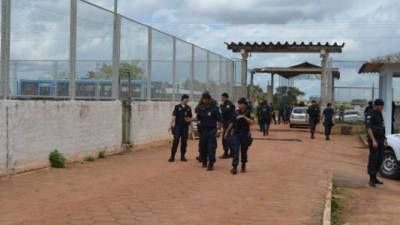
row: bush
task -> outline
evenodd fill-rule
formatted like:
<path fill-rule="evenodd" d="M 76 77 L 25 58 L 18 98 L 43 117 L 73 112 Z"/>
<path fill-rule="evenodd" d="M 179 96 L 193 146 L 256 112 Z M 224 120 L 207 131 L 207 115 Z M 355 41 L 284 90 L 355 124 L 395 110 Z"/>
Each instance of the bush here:
<path fill-rule="evenodd" d="M 104 150 L 102 151 L 100 151 L 98 155 L 98 158 L 101 159 L 107 158 L 106 157 L 106 151 Z"/>
<path fill-rule="evenodd" d="M 58 150 L 55 150 L 49 154 L 49 159 L 51 166 L 51 167 L 56 168 L 65 168 L 65 163 L 66 159 L 62 153 L 58 152 Z"/>
<path fill-rule="evenodd" d="M 92 162 L 96 160 L 93 156 L 87 156 L 84 160 L 88 162 Z"/>

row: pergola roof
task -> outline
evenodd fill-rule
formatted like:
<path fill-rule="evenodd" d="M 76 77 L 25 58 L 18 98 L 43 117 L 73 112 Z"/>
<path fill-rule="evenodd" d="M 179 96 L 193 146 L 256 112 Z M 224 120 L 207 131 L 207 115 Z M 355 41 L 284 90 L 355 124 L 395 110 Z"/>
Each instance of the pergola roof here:
<path fill-rule="evenodd" d="M 393 64 L 400 64 L 400 52 L 397 53 L 391 54 L 390 54 L 374 58 L 369 60 L 365 63 L 362 66 L 359 71 L 359 73 L 379 73 L 384 65 Z"/>
<path fill-rule="evenodd" d="M 271 67 L 255 68 L 251 70 L 251 72 L 256 73 L 268 73 L 277 74 L 287 79 L 301 75 L 306 75 L 310 74 L 317 75 L 321 75 L 322 73 L 322 67 L 319 66 L 308 62 L 305 62 L 300 64 L 285 68 L 283 67 Z M 328 68 L 328 71 L 332 71 L 332 75 L 336 78 L 339 79 L 340 77 L 340 73 L 338 68 Z"/>
<path fill-rule="evenodd" d="M 256 42 L 252 43 L 248 42 L 244 43 L 240 42 L 238 43 L 232 42 L 230 43 L 224 43 L 227 45 L 228 49 L 234 52 L 241 52 L 241 50 L 245 50 L 250 53 L 252 52 L 265 53 L 287 53 L 291 52 L 298 53 L 320 53 L 322 49 L 329 53 L 341 53 L 343 48 L 345 44 L 343 43 L 340 45 L 335 42 L 334 44 L 330 44 L 327 42 L 324 44 L 319 42 L 314 44 L 313 42 L 305 43 L 304 42 L 298 43 L 295 42 L 291 43 L 286 42 L 284 43 L 277 42 L 277 43 L 270 42 L 268 43 L 263 42 L 259 43 Z"/>

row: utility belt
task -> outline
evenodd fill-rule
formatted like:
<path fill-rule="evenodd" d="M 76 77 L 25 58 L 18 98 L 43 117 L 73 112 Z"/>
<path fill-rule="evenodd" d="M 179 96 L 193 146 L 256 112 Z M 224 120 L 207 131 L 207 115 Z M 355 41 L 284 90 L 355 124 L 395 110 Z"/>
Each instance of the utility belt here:
<path fill-rule="evenodd" d="M 217 129 L 216 126 L 199 126 L 199 130 L 203 131 L 207 131 L 216 130 Z"/>
<path fill-rule="evenodd" d="M 380 139 L 381 138 L 385 138 L 385 127 L 372 127 L 372 131 L 375 137 Z"/>

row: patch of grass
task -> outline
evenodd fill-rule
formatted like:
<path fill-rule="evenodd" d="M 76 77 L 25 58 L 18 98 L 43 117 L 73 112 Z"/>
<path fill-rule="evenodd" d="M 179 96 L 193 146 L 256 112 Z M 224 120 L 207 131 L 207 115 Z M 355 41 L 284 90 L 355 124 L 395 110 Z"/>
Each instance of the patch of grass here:
<path fill-rule="evenodd" d="M 92 162 L 96 160 L 96 158 L 92 156 L 89 156 L 85 157 L 84 161 L 91 162 Z"/>
<path fill-rule="evenodd" d="M 338 197 L 341 193 L 339 188 L 334 186 L 332 194 L 331 209 L 331 219 L 332 225 L 339 225 L 343 224 L 343 220 L 342 216 L 344 208 L 344 207 L 339 200 Z"/>
<path fill-rule="evenodd" d="M 367 134 L 367 130 L 361 130 L 359 131 L 354 131 L 353 130 L 352 135 L 361 136 L 367 136 L 368 132 Z"/>
<path fill-rule="evenodd" d="M 98 154 L 98 158 L 100 159 L 102 159 L 106 158 L 106 152 L 104 149 L 102 152 L 101 150 Z"/>
<path fill-rule="evenodd" d="M 52 153 L 51 151 L 49 155 L 49 159 L 51 166 L 51 167 L 56 168 L 65 168 L 65 165 L 66 159 L 62 153 L 58 152 L 58 150 L 54 150 Z"/>

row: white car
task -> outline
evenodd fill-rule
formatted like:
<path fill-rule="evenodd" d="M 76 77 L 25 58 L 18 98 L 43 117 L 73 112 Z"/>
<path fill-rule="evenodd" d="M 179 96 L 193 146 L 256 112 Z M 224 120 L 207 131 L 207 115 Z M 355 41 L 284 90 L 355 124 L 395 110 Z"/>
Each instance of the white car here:
<path fill-rule="evenodd" d="M 290 128 L 292 128 L 296 126 L 309 126 L 309 121 L 307 111 L 308 108 L 306 107 L 294 107 L 291 113 L 290 120 Z"/>
<path fill-rule="evenodd" d="M 395 134 L 393 135 L 388 135 L 387 137 L 388 145 L 385 150 L 383 162 L 381 170 L 382 175 L 388 178 L 390 178 L 395 179 L 400 178 L 400 134 Z"/>
<path fill-rule="evenodd" d="M 364 119 L 360 113 L 358 111 L 354 110 L 345 110 L 344 115 L 344 122 L 352 122 L 363 121 Z M 340 120 L 340 115 L 337 115 L 336 118 L 338 120 Z"/>

